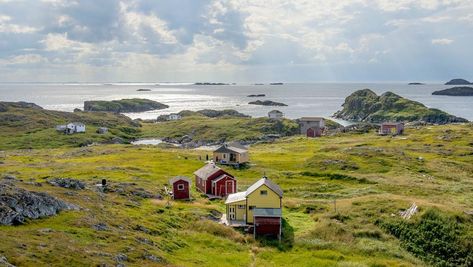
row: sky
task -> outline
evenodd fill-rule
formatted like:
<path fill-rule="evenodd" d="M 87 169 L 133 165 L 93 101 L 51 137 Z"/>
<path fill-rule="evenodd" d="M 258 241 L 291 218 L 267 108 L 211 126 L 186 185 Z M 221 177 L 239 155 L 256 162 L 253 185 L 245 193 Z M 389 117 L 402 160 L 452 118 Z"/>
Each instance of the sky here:
<path fill-rule="evenodd" d="M 454 78 L 473 79 L 473 0 L 226 0 L 126 0 L 0 0 L 0 82 L 24 82 L 29 81 L 52 82 L 104 82 L 108 81 L 161 82 L 343 82 L 392 81 L 444 81 Z"/>

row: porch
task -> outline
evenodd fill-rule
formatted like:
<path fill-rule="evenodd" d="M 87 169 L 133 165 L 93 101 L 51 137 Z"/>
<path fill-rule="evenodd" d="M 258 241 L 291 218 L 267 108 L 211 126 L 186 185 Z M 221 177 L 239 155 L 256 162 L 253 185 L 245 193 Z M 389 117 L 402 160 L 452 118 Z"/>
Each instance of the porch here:
<path fill-rule="evenodd" d="M 227 219 L 227 215 L 225 214 L 223 214 L 219 222 L 221 224 L 233 227 L 246 227 L 248 226 L 245 221 L 233 220 L 231 220 Z"/>

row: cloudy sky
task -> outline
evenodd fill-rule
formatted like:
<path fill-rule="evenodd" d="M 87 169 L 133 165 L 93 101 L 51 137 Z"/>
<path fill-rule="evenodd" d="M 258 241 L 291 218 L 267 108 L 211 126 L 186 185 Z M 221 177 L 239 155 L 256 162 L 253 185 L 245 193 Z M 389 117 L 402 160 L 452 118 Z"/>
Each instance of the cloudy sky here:
<path fill-rule="evenodd" d="M 242 82 L 278 81 L 291 82 L 347 81 L 442 81 L 457 77 L 473 79 L 473 0 L 226 0 L 126 0 L 0 0 L 0 82 L 23 81 L 215 81 Z"/>

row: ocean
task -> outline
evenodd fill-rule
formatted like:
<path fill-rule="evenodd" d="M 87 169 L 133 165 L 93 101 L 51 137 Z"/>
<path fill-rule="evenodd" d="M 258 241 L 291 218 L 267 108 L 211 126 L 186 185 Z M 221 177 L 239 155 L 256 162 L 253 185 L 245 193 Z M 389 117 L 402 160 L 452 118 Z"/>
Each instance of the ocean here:
<path fill-rule="evenodd" d="M 136 113 L 130 113 L 124 114 L 132 118 L 153 119 L 160 115 L 187 110 L 214 109 L 234 109 L 254 117 L 266 116 L 270 110 L 277 109 L 285 113 L 286 117 L 295 119 L 304 116 L 317 116 L 330 117 L 335 111 L 340 110 L 345 98 L 353 92 L 360 89 L 369 88 L 379 94 L 387 91 L 391 91 L 402 96 L 422 103 L 429 107 L 440 109 L 454 115 L 473 120 L 473 97 L 434 96 L 430 93 L 434 91 L 451 87 L 443 84 L 409 85 L 402 83 L 291 83 L 280 85 L 262 85 L 246 84 L 224 85 L 196 85 L 189 83 L 0 83 L 0 101 L 24 101 L 36 103 L 46 109 L 65 111 L 72 111 L 76 108 L 83 109 L 83 102 L 87 100 L 116 100 L 126 98 L 144 98 L 154 100 L 169 105 L 168 109 Z M 288 107 L 275 107 L 251 105 L 247 103 L 258 99 L 275 101 L 285 103 Z M 266 94 L 261 98 L 248 98 L 249 94 Z M 139 89 L 149 89 L 152 91 L 136 91 Z"/>

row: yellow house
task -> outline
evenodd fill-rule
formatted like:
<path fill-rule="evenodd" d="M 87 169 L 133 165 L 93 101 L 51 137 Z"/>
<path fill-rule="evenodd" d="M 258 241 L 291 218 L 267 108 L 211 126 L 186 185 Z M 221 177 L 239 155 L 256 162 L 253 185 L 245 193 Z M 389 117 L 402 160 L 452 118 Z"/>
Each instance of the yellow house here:
<path fill-rule="evenodd" d="M 230 194 L 225 201 L 226 207 L 226 218 L 227 224 L 235 226 L 253 225 L 254 234 L 274 234 L 280 237 L 281 232 L 282 202 L 283 192 L 280 187 L 266 177 L 264 177 L 249 187 L 246 191 Z"/>

